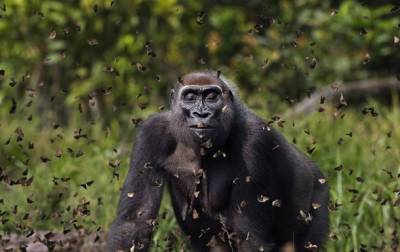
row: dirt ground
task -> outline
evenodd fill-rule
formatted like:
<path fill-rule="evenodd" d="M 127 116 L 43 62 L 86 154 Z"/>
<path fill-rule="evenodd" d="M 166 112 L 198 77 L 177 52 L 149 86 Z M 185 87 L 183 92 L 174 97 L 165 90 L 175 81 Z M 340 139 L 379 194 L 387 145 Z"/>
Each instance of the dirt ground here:
<path fill-rule="evenodd" d="M 31 233 L 24 235 L 13 234 L 5 235 L 0 235 L 0 252 L 12 252 L 16 251 L 27 252 L 38 252 L 61 251 L 72 251 L 76 252 L 79 251 L 86 252 L 105 251 L 105 235 L 101 233 L 88 233 L 83 230 L 78 231 L 72 231 L 67 234 L 43 231 Z"/>

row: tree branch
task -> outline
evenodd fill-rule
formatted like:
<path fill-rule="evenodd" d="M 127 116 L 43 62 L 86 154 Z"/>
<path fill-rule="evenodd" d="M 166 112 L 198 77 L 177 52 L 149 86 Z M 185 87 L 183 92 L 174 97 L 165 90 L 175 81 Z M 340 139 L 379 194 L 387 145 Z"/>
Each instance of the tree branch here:
<path fill-rule="evenodd" d="M 325 99 L 325 103 L 339 104 L 341 95 L 343 95 L 346 102 L 350 104 L 352 103 L 359 102 L 371 97 L 389 97 L 392 92 L 400 92 L 400 81 L 395 78 L 385 78 L 383 79 L 376 79 L 356 81 L 347 83 L 340 83 L 336 82 L 320 90 L 315 92 L 301 101 L 285 112 L 285 117 L 305 115 L 309 114 L 318 109 L 322 99 Z"/>

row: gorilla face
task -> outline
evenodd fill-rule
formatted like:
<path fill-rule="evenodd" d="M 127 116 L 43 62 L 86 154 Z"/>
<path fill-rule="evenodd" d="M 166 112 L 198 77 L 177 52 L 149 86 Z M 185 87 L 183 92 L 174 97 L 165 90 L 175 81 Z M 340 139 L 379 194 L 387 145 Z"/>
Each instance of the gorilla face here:
<path fill-rule="evenodd" d="M 223 132 L 221 126 L 223 122 L 221 122 L 221 115 L 224 105 L 223 93 L 221 87 L 217 85 L 191 85 L 189 86 L 185 86 L 180 90 L 179 99 L 179 105 L 182 111 L 186 126 L 201 140 L 212 139 L 212 140 L 217 138 L 218 132 Z"/>
<path fill-rule="evenodd" d="M 170 99 L 171 111 L 170 128 L 177 140 L 188 145 L 195 145 L 206 151 L 207 149 L 212 153 L 222 148 L 223 149 L 228 138 L 234 121 L 236 109 L 233 94 L 228 85 L 215 74 L 208 72 L 196 72 L 184 76 L 171 91 L 171 101 Z"/>

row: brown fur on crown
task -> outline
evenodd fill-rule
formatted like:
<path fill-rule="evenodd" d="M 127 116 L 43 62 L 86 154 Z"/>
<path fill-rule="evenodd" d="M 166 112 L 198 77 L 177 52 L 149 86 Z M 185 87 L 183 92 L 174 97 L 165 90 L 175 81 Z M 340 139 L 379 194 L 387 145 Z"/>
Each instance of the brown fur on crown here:
<path fill-rule="evenodd" d="M 197 72 L 194 72 L 184 75 L 180 81 L 182 85 L 211 85 L 213 84 L 223 86 L 223 82 L 218 77 L 216 72 L 212 71 L 201 71 Z"/>

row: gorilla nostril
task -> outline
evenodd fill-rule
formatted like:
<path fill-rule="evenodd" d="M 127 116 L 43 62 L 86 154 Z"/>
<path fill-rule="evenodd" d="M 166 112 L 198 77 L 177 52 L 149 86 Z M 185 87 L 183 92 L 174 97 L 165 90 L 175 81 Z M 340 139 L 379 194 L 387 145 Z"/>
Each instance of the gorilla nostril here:
<path fill-rule="evenodd" d="M 211 113 L 209 112 L 193 112 L 193 116 L 199 118 L 207 118 L 211 116 Z"/>
<path fill-rule="evenodd" d="M 201 115 L 202 118 L 206 118 L 210 117 L 211 113 L 209 112 L 203 112 Z"/>
<path fill-rule="evenodd" d="M 192 112 L 191 115 L 193 117 L 200 117 L 200 114 L 197 112 Z"/>

